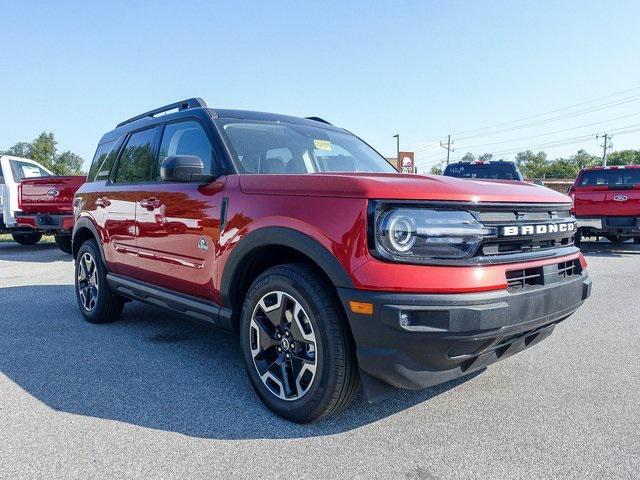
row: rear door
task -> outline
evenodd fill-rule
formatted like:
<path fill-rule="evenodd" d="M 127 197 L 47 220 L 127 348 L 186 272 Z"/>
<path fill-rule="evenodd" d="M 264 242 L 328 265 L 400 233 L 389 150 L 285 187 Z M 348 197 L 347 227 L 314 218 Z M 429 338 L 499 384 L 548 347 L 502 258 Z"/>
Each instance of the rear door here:
<path fill-rule="evenodd" d="M 575 215 L 581 217 L 624 216 L 635 217 L 640 217 L 640 168 L 613 168 L 583 171 L 576 181 L 573 191 L 574 195 Z"/>
<path fill-rule="evenodd" d="M 107 182 L 95 200 L 97 214 L 101 216 L 99 223 L 103 225 L 105 233 L 104 252 L 111 271 L 136 278 L 142 278 L 139 271 L 138 252 L 136 242 L 137 227 L 136 222 L 136 210 L 138 203 L 145 195 L 142 191 L 145 184 L 153 183 L 154 177 L 154 163 L 155 147 L 161 127 L 153 127 L 132 133 L 127 138 L 117 160 L 115 168 L 111 175 L 111 180 Z"/>
<path fill-rule="evenodd" d="M 196 183 L 165 182 L 160 179 L 160 165 L 167 156 L 178 155 L 195 155 L 203 160 L 206 174 L 221 174 L 219 164 L 214 157 L 211 139 L 203 124 L 195 119 L 183 119 L 167 124 L 164 128 L 155 169 L 155 183 L 141 185 L 141 195 L 137 210 L 139 264 L 142 277 L 144 281 L 179 292 L 210 299 L 212 294 L 212 283 L 215 272 L 215 260 L 219 242 L 220 216 L 224 185 L 222 180 L 212 182 L 205 185 Z"/>

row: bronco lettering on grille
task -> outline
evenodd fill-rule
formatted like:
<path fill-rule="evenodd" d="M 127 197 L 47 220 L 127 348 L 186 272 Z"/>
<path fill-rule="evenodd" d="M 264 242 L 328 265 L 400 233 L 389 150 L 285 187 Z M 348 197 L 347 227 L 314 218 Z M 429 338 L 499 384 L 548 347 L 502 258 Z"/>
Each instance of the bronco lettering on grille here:
<path fill-rule="evenodd" d="M 506 226 L 502 228 L 501 233 L 502 236 L 516 236 L 541 235 L 555 233 L 573 232 L 575 229 L 575 222 L 568 222 L 566 223 L 540 224 L 536 225 Z"/>

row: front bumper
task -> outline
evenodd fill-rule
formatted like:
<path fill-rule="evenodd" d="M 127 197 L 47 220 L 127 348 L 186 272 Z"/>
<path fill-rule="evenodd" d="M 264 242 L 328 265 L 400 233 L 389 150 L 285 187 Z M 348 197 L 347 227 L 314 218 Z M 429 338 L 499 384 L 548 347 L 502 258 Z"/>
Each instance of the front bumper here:
<path fill-rule="evenodd" d="M 365 386 L 385 384 L 405 389 L 418 389 L 439 384 L 470 373 L 531 346 L 550 335 L 556 324 L 568 317 L 591 295 L 591 280 L 584 271 L 565 279 L 552 281 L 547 284 L 512 291 L 504 290 L 479 293 L 451 294 L 411 294 L 340 289 L 338 292 L 347 313 L 356 345 L 359 367 L 364 374 Z M 373 315 L 352 313 L 349 306 L 350 301 L 373 303 Z M 370 398 L 377 397 L 376 393 L 367 392 Z"/>

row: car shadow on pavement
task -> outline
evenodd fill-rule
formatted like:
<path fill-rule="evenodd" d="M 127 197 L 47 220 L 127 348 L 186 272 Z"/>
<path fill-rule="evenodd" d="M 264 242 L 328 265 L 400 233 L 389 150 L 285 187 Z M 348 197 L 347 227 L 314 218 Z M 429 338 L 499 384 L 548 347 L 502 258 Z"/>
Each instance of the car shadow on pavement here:
<path fill-rule="evenodd" d="M 58 261 L 72 261 L 72 256 L 59 250 L 56 244 L 52 242 L 42 242 L 35 245 L 25 246 L 12 242 L 3 242 L 0 242 L 0 260 L 19 262 L 46 263 Z"/>
<path fill-rule="evenodd" d="M 636 244 L 631 241 L 620 243 L 612 243 L 607 240 L 595 241 L 589 241 L 583 240 L 580 246 L 582 253 L 587 257 L 623 257 L 629 255 L 640 255 L 640 244 Z"/>
<path fill-rule="evenodd" d="M 236 336 L 186 320 L 153 307 L 137 303 L 127 304 L 119 321 L 111 324 L 95 325 L 84 322 L 77 308 L 72 285 L 35 285 L 0 289 L 0 371 L 28 393 L 53 409 L 63 412 L 125 422 L 135 425 L 197 437 L 220 439 L 294 438 L 329 435 L 351 430 L 390 416 L 442 393 L 475 377 L 478 373 L 432 388 L 419 391 L 398 391 L 390 399 L 369 405 L 361 393 L 349 409 L 338 416 L 310 425 L 295 425 L 274 415 L 263 405 L 251 388 L 242 363 Z"/>

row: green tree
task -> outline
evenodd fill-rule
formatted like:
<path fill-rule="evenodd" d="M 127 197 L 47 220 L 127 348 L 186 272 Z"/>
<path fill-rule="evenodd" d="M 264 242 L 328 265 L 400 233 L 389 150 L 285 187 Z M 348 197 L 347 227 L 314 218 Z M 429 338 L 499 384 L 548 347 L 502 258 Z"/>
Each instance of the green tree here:
<path fill-rule="evenodd" d="M 81 172 L 84 160 L 78 155 L 68 150 L 56 156 L 52 170 L 54 172 L 59 175 L 70 175 L 77 174 Z"/>
<path fill-rule="evenodd" d="M 492 160 L 493 156 L 493 154 L 489 153 L 485 153 L 481 155 L 478 158 L 479 161 L 488 161 Z"/>
<path fill-rule="evenodd" d="M 515 160 L 522 173 L 525 178 L 544 178 L 548 162 L 546 153 L 542 151 L 535 153 L 530 150 L 523 152 L 518 152 L 515 157 Z"/>
<path fill-rule="evenodd" d="M 608 155 L 607 160 L 608 165 L 640 165 L 640 150 L 632 150 L 628 149 L 628 150 L 615 151 Z"/>
<path fill-rule="evenodd" d="M 25 158 L 29 155 L 29 151 L 30 145 L 28 142 L 19 142 L 15 144 L 15 145 L 4 151 L 0 152 L 0 154 L 8 155 Z"/>
<path fill-rule="evenodd" d="M 431 167 L 430 174 L 433 175 L 442 175 L 443 171 L 443 167 L 442 163 L 439 163 Z"/>
<path fill-rule="evenodd" d="M 461 158 L 461 160 L 459 161 L 469 163 L 474 161 L 475 159 L 474 153 L 468 152 Z"/>
<path fill-rule="evenodd" d="M 57 142 L 52 132 L 42 132 L 38 137 L 31 142 L 18 142 L 7 150 L 0 152 L 0 153 L 35 160 L 56 174 L 61 175 L 75 175 L 80 174 L 84 160 L 78 155 L 70 151 L 65 151 L 58 155 L 57 148 Z"/>

